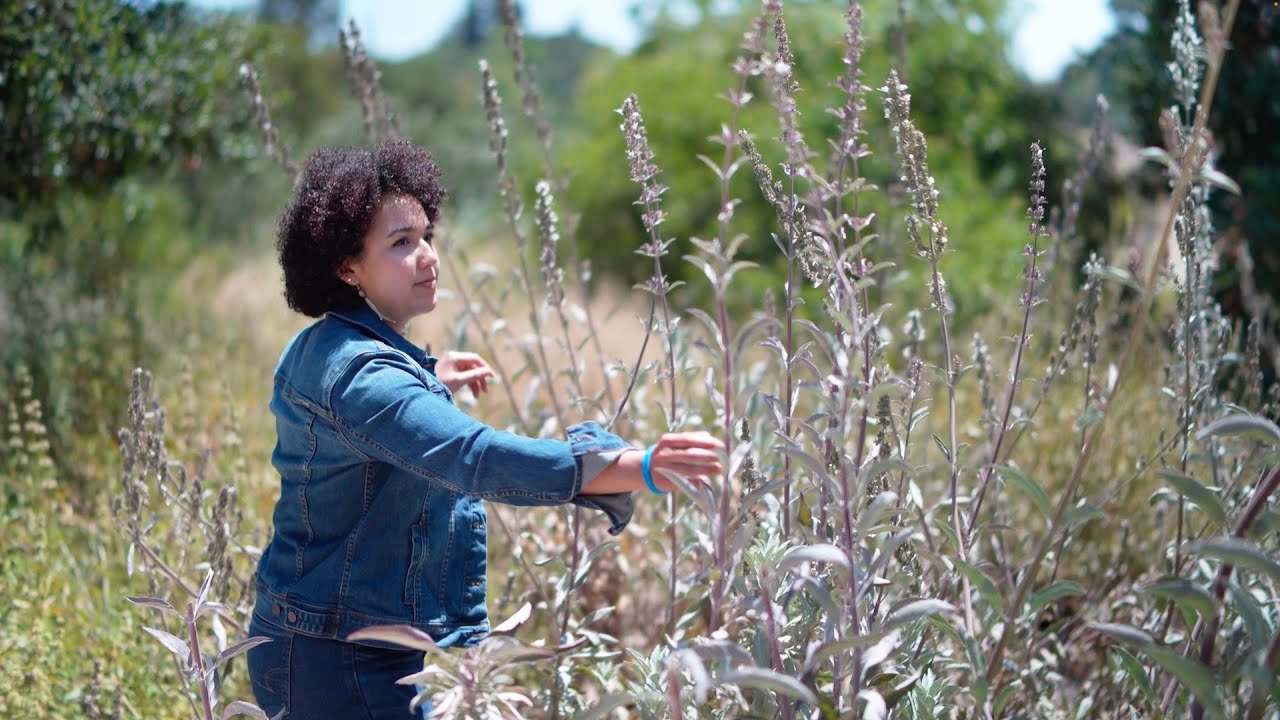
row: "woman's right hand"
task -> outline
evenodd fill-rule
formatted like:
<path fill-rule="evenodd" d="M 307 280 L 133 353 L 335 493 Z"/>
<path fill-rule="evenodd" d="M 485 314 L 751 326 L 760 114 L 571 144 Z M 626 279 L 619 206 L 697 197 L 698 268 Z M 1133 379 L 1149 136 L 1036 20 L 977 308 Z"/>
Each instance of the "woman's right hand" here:
<path fill-rule="evenodd" d="M 674 484 L 662 470 L 680 475 L 696 485 L 708 482 L 709 477 L 723 472 L 720 456 L 725 452 L 725 442 L 704 431 L 666 433 L 654 445 L 650 458 L 650 473 L 656 488 L 668 492 L 675 488 Z"/>

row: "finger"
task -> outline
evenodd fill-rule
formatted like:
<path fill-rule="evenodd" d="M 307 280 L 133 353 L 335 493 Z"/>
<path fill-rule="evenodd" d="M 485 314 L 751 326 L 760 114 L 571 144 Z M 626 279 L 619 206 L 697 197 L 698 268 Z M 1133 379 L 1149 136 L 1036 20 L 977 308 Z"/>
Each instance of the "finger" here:
<path fill-rule="evenodd" d="M 672 448 L 687 448 L 724 449 L 724 443 L 719 439 L 704 431 L 695 431 L 693 432 L 667 433 L 663 435 L 659 442 L 660 446 Z"/>
<path fill-rule="evenodd" d="M 692 448 L 687 448 L 663 453 L 659 456 L 656 452 L 654 458 L 662 466 L 686 465 L 695 466 L 708 466 L 720 464 L 720 454 L 710 449 Z"/>
<path fill-rule="evenodd" d="M 477 354 L 468 352 L 454 352 L 451 357 L 454 362 L 467 367 L 481 366 L 485 366 L 486 364 L 482 357 Z"/>
<path fill-rule="evenodd" d="M 721 471 L 721 467 L 718 464 L 714 465 L 678 465 L 660 469 L 664 470 L 668 470 L 687 478 L 692 477 L 706 475 L 719 475 Z"/>
<path fill-rule="evenodd" d="M 458 373 L 455 380 L 461 384 L 469 384 L 487 377 L 493 374 L 493 371 L 487 368 L 475 368 L 477 369 L 465 370 Z"/>

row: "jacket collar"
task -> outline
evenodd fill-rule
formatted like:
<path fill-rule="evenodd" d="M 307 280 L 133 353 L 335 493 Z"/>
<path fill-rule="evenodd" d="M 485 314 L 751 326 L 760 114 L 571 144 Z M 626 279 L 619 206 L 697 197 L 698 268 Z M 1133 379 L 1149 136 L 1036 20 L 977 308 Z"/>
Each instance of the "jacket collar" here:
<path fill-rule="evenodd" d="M 396 349 L 407 354 L 422 365 L 430 372 L 434 374 L 437 358 L 429 355 L 387 324 L 369 307 L 356 306 L 351 308 L 330 311 L 327 315 L 358 327 Z"/>

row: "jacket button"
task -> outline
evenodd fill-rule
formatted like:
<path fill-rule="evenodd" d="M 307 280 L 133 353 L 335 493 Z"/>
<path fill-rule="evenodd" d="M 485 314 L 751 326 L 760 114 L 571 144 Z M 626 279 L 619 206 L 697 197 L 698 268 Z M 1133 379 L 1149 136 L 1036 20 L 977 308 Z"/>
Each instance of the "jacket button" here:
<path fill-rule="evenodd" d="M 281 607 L 278 603 L 274 603 L 272 607 L 272 611 L 273 615 L 278 616 L 280 615 L 282 611 Z"/>
<path fill-rule="evenodd" d="M 297 613 L 291 610 L 287 614 L 287 621 L 292 624 L 297 622 Z"/>

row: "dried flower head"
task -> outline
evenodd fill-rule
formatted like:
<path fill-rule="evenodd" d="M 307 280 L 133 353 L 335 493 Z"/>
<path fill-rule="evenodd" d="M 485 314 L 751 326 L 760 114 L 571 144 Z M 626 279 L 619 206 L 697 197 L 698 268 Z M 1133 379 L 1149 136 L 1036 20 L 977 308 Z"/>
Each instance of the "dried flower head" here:
<path fill-rule="evenodd" d="M 277 129 L 272 122 L 270 113 L 262 94 L 255 70 L 249 63 L 242 63 L 239 70 L 242 83 L 249 94 L 254 107 L 257 126 L 267 153 L 286 173 L 292 183 L 296 183 L 299 171 L 290 158 L 288 147 L 279 137 Z"/>
<path fill-rule="evenodd" d="M 885 116 L 889 121 L 896 148 L 902 162 L 902 180 L 912 198 L 912 211 L 907 220 L 907 231 L 923 257 L 935 262 L 945 250 L 948 242 L 947 228 L 938 218 L 938 190 L 928 167 L 926 142 L 923 133 L 916 129 L 910 115 L 910 97 L 907 86 L 900 81 L 896 71 L 891 70 L 886 83 L 880 90 L 885 94 Z M 946 296 L 939 277 L 938 282 L 931 280 L 931 294 Z"/>
<path fill-rule="evenodd" d="M 541 179 L 535 186 L 536 199 L 535 204 L 535 219 L 540 242 L 540 264 L 547 289 L 547 302 L 552 305 L 559 305 L 564 297 L 563 282 L 564 274 L 557 261 L 557 246 L 560 240 L 559 219 L 553 207 L 554 199 L 550 182 Z"/>
<path fill-rule="evenodd" d="M 1174 58 L 1167 66 L 1172 76 L 1174 87 L 1174 96 L 1184 124 L 1190 126 L 1192 119 L 1192 112 L 1196 102 L 1203 69 L 1200 59 L 1203 43 L 1197 31 L 1195 18 L 1192 14 L 1189 0 L 1179 0 L 1178 9 L 1171 41 Z"/>
<path fill-rule="evenodd" d="M 626 155 L 629 162 L 631 179 L 642 186 L 641 197 L 635 202 L 643 207 L 642 222 L 653 239 L 645 253 L 651 256 L 665 254 L 665 245 L 658 241 L 660 224 L 665 220 L 660 204 L 660 198 L 667 188 L 656 180 L 658 169 L 654 162 L 654 156 L 650 148 L 637 97 L 633 94 L 627 97 L 618 111 L 623 117 L 621 127 L 626 145 Z"/>

